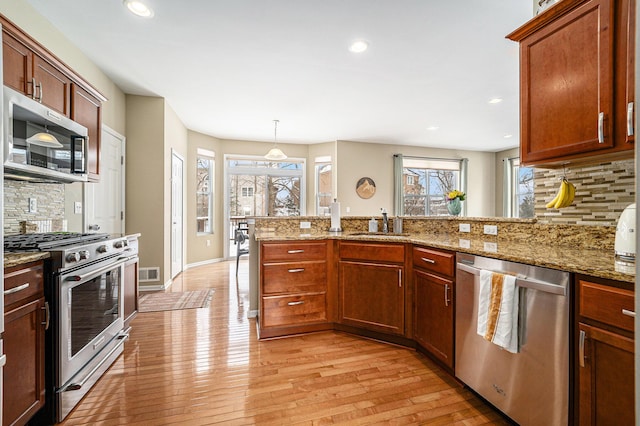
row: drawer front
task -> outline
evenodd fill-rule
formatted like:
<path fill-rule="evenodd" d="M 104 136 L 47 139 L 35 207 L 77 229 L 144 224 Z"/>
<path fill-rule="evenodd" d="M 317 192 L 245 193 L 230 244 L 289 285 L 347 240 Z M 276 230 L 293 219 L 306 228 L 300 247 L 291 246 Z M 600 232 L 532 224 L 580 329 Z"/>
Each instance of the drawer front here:
<path fill-rule="evenodd" d="M 263 294 L 282 293 L 326 292 L 327 282 L 326 261 L 315 261 L 313 262 L 281 263 L 274 263 L 263 265 L 263 287 Z"/>
<path fill-rule="evenodd" d="M 289 296 L 268 296 L 262 297 L 262 310 L 263 314 L 262 323 L 262 327 L 269 327 L 322 322 L 326 322 L 327 318 L 326 311 L 326 298 L 325 293 L 314 293 Z"/>
<path fill-rule="evenodd" d="M 628 314 L 635 311 L 634 300 L 634 293 L 631 291 L 585 281 L 579 280 L 580 291 L 579 312 L 582 317 L 588 318 L 630 331 L 634 331 L 634 318 Z M 627 314 L 623 313 L 623 310 L 627 312 Z"/>
<path fill-rule="evenodd" d="M 339 251 L 341 259 L 367 260 L 372 261 L 378 261 L 400 263 L 404 263 L 404 245 L 400 244 L 370 243 L 359 242 L 357 243 L 341 242 Z"/>
<path fill-rule="evenodd" d="M 326 260 L 327 247 L 326 242 L 294 242 L 272 243 L 262 243 L 262 262 L 285 261 Z"/>
<path fill-rule="evenodd" d="M 413 250 L 413 263 L 414 267 L 420 268 L 447 276 L 453 277 L 455 269 L 455 254 L 446 252 L 436 251 L 424 248 L 415 247 Z"/>
<path fill-rule="evenodd" d="M 24 267 L 14 269 L 12 268 L 5 270 L 4 283 L 4 305 L 8 306 L 25 299 L 41 297 L 44 293 L 43 262 L 36 262 Z"/>

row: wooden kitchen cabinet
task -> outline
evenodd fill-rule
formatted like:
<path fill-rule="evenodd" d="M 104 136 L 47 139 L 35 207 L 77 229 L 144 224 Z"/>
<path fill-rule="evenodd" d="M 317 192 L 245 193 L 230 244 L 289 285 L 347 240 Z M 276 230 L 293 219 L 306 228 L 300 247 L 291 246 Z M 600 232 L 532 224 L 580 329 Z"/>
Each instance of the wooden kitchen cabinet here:
<path fill-rule="evenodd" d="M 331 329 L 329 300 L 327 257 L 330 250 L 327 241 L 295 241 L 293 242 L 263 242 L 260 246 L 260 299 L 259 332 L 261 338 L 266 338 L 312 331 Z"/>
<path fill-rule="evenodd" d="M 454 286 L 455 254 L 441 251 L 417 247 L 413 247 L 413 258 L 414 310 L 414 339 L 422 349 L 437 359 L 447 367 L 453 370 L 454 364 Z"/>
<path fill-rule="evenodd" d="M 340 242 L 339 247 L 339 254 L 340 260 L 338 266 L 339 302 L 340 322 L 345 325 L 390 334 L 405 336 L 405 296 L 404 257 L 405 247 L 401 244 L 369 243 L 362 243 Z"/>
<path fill-rule="evenodd" d="M 5 312 L 4 316 L 5 330 L 3 335 L 4 351 L 6 355 L 6 364 L 3 371 L 3 425 L 24 425 L 45 403 L 45 383 L 44 378 L 45 358 L 45 331 L 49 321 L 49 310 L 44 298 L 43 263 L 42 261 L 5 269 Z"/>
<path fill-rule="evenodd" d="M 125 262 L 124 271 L 123 299 L 124 305 L 124 325 L 126 329 L 132 320 L 137 315 L 138 309 L 138 275 L 139 261 L 136 259 L 126 263 Z"/>
<path fill-rule="evenodd" d="M 635 0 L 565 0 L 539 15 L 507 37 L 520 43 L 520 94 L 521 126 L 520 163 L 527 166 L 557 166 L 568 163 L 633 157 L 633 137 L 626 133 L 633 133 L 634 47 L 633 38 L 635 34 Z"/>
<path fill-rule="evenodd" d="M 578 315 L 576 354 L 576 416 L 580 425 L 635 425 L 634 358 L 634 292 L 631 285 L 603 280 L 596 280 L 586 277 L 578 277 L 577 311 Z"/>
<path fill-rule="evenodd" d="M 86 166 L 89 180 L 94 182 L 99 180 L 100 164 L 100 148 L 102 124 L 102 103 L 107 99 L 81 77 L 62 62 L 49 51 L 4 17 L 0 16 L 2 27 L 3 55 L 3 78 L 4 84 L 85 126 L 88 130 L 87 162 Z"/>

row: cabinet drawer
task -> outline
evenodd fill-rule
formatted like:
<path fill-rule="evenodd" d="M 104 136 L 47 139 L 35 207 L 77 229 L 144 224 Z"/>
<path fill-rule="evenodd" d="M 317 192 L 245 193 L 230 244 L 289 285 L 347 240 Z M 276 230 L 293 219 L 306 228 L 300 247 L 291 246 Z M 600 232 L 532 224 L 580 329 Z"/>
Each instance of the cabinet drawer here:
<path fill-rule="evenodd" d="M 9 268 L 5 270 L 4 281 L 4 301 L 5 307 L 13 304 L 19 301 L 43 295 L 44 289 L 43 262 L 36 262 L 15 268 Z"/>
<path fill-rule="evenodd" d="M 274 263 L 263 265 L 263 288 L 263 294 L 278 293 L 326 292 L 326 261 L 314 261 L 312 262 L 282 263 Z"/>
<path fill-rule="evenodd" d="M 326 260 L 326 242 L 294 242 L 272 243 L 262 243 L 262 262 L 283 261 L 321 260 Z"/>
<path fill-rule="evenodd" d="M 339 251 L 341 259 L 347 259 L 364 260 L 400 263 L 404 263 L 404 245 L 398 244 L 370 243 L 357 243 L 341 242 Z"/>
<path fill-rule="evenodd" d="M 416 247 L 413 250 L 413 263 L 414 267 L 421 268 L 426 270 L 453 277 L 455 268 L 455 254 Z"/>
<path fill-rule="evenodd" d="M 591 319 L 630 331 L 634 331 L 634 318 L 623 313 L 624 310 L 630 313 L 635 311 L 634 300 L 634 293 L 631 291 L 580 280 L 579 283 L 580 289 L 579 312 L 582 317 Z"/>
<path fill-rule="evenodd" d="M 326 311 L 326 298 L 325 293 L 314 293 L 310 294 L 306 294 L 287 296 L 266 296 L 262 298 L 262 310 L 263 314 L 262 323 L 262 327 L 269 327 L 289 325 L 294 325 L 318 322 L 324 322 L 327 320 Z"/>

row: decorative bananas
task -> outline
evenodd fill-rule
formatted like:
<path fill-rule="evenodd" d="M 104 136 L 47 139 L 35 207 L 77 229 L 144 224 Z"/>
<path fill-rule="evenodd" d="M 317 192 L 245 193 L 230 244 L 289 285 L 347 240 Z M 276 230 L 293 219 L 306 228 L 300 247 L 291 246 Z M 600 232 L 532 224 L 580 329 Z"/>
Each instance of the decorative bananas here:
<path fill-rule="evenodd" d="M 553 208 L 557 209 L 567 207 L 573 203 L 575 195 L 575 186 L 563 177 L 561 183 L 560 188 L 554 199 L 553 199 L 548 203 L 546 205 L 547 208 Z"/>

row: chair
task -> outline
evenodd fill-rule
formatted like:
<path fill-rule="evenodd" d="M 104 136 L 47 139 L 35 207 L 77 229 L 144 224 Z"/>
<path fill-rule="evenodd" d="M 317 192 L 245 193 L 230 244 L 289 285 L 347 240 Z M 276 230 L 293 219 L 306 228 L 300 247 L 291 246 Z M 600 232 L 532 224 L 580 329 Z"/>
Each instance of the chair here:
<path fill-rule="evenodd" d="M 248 241 L 249 238 L 247 233 L 249 229 L 240 227 L 235 230 L 234 241 L 237 246 L 236 253 L 237 251 L 236 262 L 236 277 L 238 274 L 239 260 L 241 255 L 249 254 L 249 250 Z M 244 243 L 247 245 L 243 247 Z"/>

